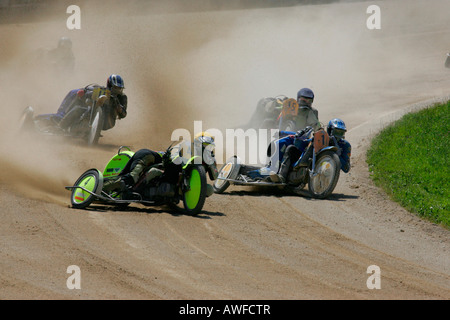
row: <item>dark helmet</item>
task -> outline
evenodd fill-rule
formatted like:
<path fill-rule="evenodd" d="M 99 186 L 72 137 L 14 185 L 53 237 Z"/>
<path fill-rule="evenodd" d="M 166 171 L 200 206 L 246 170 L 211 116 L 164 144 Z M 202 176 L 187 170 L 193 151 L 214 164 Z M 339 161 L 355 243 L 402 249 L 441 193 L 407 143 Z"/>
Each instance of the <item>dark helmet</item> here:
<path fill-rule="evenodd" d="M 303 88 L 299 90 L 297 94 L 297 99 L 298 101 L 301 97 L 309 99 L 314 100 L 314 94 L 312 90 L 308 88 Z"/>
<path fill-rule="evenodd" d="M 329 121 L 327 128 L 327 132 L 330 136 L 334 136 L 337 140 L 343 139 L 345 138 L 345 134 L 347 130 L 344 121 L 340 119 L 336 118 L 334 119 Z"/>
<path fill-rule="evenodd" d="M 119 75 L 113 74 L 109 76 L 107 80 L 107 88 L 111 90 L 112 87 L 124 88 L 124 82 L 121 76 Z"/>

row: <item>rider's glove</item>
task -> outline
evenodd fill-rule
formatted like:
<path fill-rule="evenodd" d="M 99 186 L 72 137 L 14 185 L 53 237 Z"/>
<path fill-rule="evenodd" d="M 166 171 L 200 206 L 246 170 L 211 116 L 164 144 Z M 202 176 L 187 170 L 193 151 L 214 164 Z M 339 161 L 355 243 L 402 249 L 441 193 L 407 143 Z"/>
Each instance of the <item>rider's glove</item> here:
<path fill-rule="evenodd" d="M 118 117 L 121 119 L 125 117 L 126 117 L 127 113 L 124 107 L 119 104 L 116 108 L 117 114 L 118 112 Z"/>
<path fill-rule="evenodd" d="M 125 117 L 126 117 L 127 113 L 125 108 L 121 105 L 119 100 L 117 96 L 113 95 L 111 96 L 114 106 L 115 104 L 115 109 L 118 115 L 118 118 L 121 119 Z"/>

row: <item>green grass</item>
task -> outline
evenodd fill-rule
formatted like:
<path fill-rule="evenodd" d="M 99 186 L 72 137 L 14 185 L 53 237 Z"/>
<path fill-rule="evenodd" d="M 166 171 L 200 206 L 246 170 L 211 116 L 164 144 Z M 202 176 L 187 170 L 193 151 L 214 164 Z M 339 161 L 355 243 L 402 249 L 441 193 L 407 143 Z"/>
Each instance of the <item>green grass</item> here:
<path fill-rule="evenodd" d="M 450 190 L 449 186 L 450 174 L 449 160 L 450 156 L 450 101 L 443 104 L 438 104 L 415 113 L 408 114 L 383 130 L 373 141 L 367 155 L 367 161 L 372 178 L 377 186 L 382 188 L 396 201 L 409 211 L 435 223 L 450 227 Z"/>

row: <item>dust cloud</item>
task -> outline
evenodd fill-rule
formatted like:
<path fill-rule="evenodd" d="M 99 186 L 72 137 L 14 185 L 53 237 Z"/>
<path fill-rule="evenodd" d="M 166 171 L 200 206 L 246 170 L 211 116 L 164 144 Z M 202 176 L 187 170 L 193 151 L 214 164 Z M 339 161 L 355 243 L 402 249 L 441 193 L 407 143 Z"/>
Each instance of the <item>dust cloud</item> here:
<path fill-rule="evenodd" d="M 371 31 L 366 28 L 368 2 L 299 6 L 266 9 L 209 11 L 205 10 L 185 12 L 174 1 L 173 8 L 167 1 L 163 7 L 143 7 L 133 3 L 113 2 L 107 7 L 96 2 L 84 1 L 81 6 L 81 30 L 67 30 L 65 11 L 57 12 L 51 17 L 31 23 L 0 24 L 0 77 L 2 99 L 0 127 L 1 167 L 8 172 L 0 180 L 23 191 L 25 186 L 58 196 L 66 195 L 63 186 L 69 184 L 86 169 L 103 165 L 118 145 L 130 145 L 135 148 L 165 149 L 169 144 L 172 131 L 181 127 L 192 131 L 194 120 L 203 120 L 203 129 L 214 128 L 222 130 L 243 124 L 249 119 L 259 98 L 282 94 L 293 97 L 301 87 L 311 87 L 316 93 L 315 105 L 319 109 L 321 121 L 326 122 L 333 117 L 345 118 L 358 104 L 368 112 L 380 107 L 377 103 L 377 95 L 405 95 L 404 89 L 398 91 L 398 84 L 407 85 L 407 78 L 415 76 L 417 56 L 435 58 L 449 43 L 397 43 L 388 36 L 396 32 L 408 33 L 401 22 L 415 19 L 425 35 L 429 24 L 447 26 L 448 0 L 438 0 L 424 4 L 419 1 L 372 1 L 382 9 L 382 31 Z M 18 135 L 17 122 L 23 109 L 30 104 L 37 114 L 55 112 L 67 91 L 93 83 L 104 84 L 112 72 L 123 76 L 129 101 L 128 116 L 117 123 L 116 127 L 103 133 L 100 143 L 106 148 L 85 148 L 76 143 L 53 137 Z M 41 49 L 54 48 L 61 36 L 71 37 L 76 61 L 74 74 L 56 74 L 37 58 Z M 374 77 L 380 65 L 392 65 L 392 74 Z M 426 83 L 426 89 L 411 100 L 422 98 L 434 89 Z M 373 101 L 361 100 L 361 96 L 373 96 Z M 350 128 L 360 123 L 346 123 Z M 405 47 L 415 49 L 405 53 Z"/>

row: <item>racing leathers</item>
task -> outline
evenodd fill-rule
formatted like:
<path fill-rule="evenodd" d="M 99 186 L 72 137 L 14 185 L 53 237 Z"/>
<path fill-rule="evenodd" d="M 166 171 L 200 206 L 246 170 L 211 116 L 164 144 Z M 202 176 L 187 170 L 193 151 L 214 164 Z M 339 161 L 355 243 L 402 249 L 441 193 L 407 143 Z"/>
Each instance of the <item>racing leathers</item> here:
<path fill-rule="evenodd" d="M 298 133 L 299 138 L 305 138 L 301 136 L 308 131 L 308 128 L 311 128 L 315 131 L 320 129 L 321 125 L 318 119 L 318 110 L 314 108 L 303 100 L 299 99 L 299 107 L 297 116 L 295 118 L 295 128 L 301 132 L 300 136 Z M 282 161 L 278 175 L 273 173 L 270 177 L 271 181 L 285 183 L 291 164 L 299 159 L 302 153 L 295 145 L 292 145 L 287 148 Z M 307 166 L 309 158 L 312 153 L 312 146 L 310 143 L 304 151 L 304 155 L 296 165 L 298 167 Z M 283 118 L 280 118 L 280 124 L 279 122 L 280 131 L 282 128 Z"/>
<path fill-rule="evenodd" d="M 275 182 L 285 183 L 292 164 L 295 163 L 296 167 L 307 165 L 307 160 L 309 158 L 309 154 L 312 149 L 311 145 L 306 142 L 309 138 L 309 136 L 313 132 L 309 130 L 302 130 L 296 134 L 294 139 L 294 143 L 288 146 L 285 151 L 283 156 L 278 174 L 273 172 L 270 176 L 270 181 Z M 306 159 L 300 163 L 299 159 Z M 302 158 L 302 151 L 305 154 Z M 306 144 L 306 148 L 304 147 Z"/>
<path fill-rule="evenodd" d="M 117 178 L 106 181 L 103 186 L 104 191 L 108 192 L 116 190 L 119 191 L 123 191 L 136 185 L 143 171 L 156 164 L 163 162 L 163 152 L 158 152 L 147 149 L 140 149 L 133 155 Z M 146 182 L 147 182 L 160 175 L 164 172 L 157 168 L 151 168 L 145 178 Z"/>
<path fill-rule="evenodd" d="M 84 88 L 72 90 L 67 94 L 53 118 L 56 123 L 58 123 L 60 128 L 64 130 L 68 130 L 73 125 L 84 117 L 93 105 L 99 94 L 105 94 L 108 98 L 102 107 L 103 113 L 103 126 L 102 130 L 107 130 L 113 128 L 115 125 L 116 119 L 122 119 L 126 117 L 127 113 L 127 96 L 124 94 L 112 95 L 109 90 L 98 85 L 89 85 Z"/>
<path fill-rule="evenodd" d="M 344 139 L 340 139 L 338 140 L 333 136 L 331 136 L 331 140 L 333 141 L 329 144 L 331 144 L 338 147 L 338 154 L 341 164 L 341 168 L 343 172 L 347 173 L 350 171 L 351 165 L 350 161 L 351 153 L 351 145 L 348 141 Z"/>

